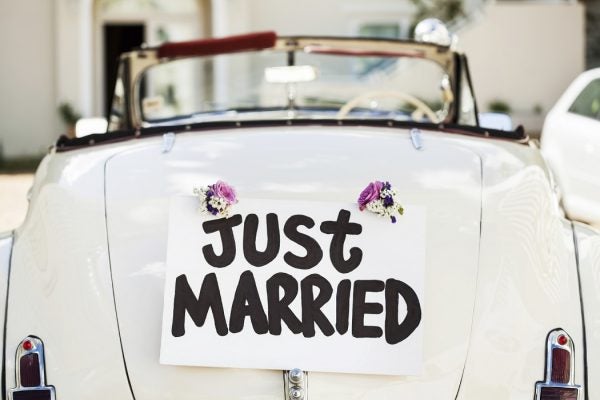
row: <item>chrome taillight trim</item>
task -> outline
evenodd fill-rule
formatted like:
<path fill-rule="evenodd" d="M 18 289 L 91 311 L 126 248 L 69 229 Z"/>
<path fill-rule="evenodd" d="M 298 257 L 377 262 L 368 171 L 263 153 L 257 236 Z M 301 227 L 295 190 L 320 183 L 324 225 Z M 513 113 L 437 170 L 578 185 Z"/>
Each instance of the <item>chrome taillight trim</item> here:
<path fill-rule="evenodd" d="M 8 389 L 7 394 L 8 400 L 13 400 L 14 393 L 19 392 L 29 392 L 42 391 L 49 392 L 50 396 L 50 400 L 55 400 L 56 398 L 55 390 L 54 386 L 46 385 L 45 360 L 44 344 L 40 338 L 30 335 L 23 339 L 19 344 L 17 348 L 15 362 L 15 374 L 16 388 Z M 37 354 L 38 358 L 39 366 L 40 383 L 39 386 L 31 387 L 22 387 L 20 365 L 20 361 L 22 357 L 29 354 Z M 24 347 L 24 342 L 30 341 L 32 345 L 31 349 L 27 350 Z"/>
<path fill-rule="evenodd" d="M 573 340 L 563 329 L 558 328 L 549 332 L 546 342 L 545 367 L 545 374 L 543 382 L 537 382 L 535 388 L 535 400 L 541 400 L 542 388 L 551 388 L 576 390 L 578 399 L 580 398 L 581 386 L 574 383 L 575 371 L 575 352 Z M 568 351 L 570 356 L 569 376 L 569 380 L 567 383 L 555 382 L 552 379 L 553 349 L 562 349 Z M 560 344 L 559 339 L 561 336 L 566 337 L 568 341 L 564 344 Z"/>
<path fill-rule="evenodd" d="M 570 353 L 570 368 L 569 379 L 567 384 L 572 385 L 574 382 L 574 348 L 572 339 L 563 329 L 555 329 L 549 333 L 546 345 L 546 363 L 545 378 L 547 382 L 551 381 L 552 374 L 553 352 L 554 349 L 563 349 Z M 562 346 L 559 342 L 559 338 L 562 336 L 567 338 L 567 343 Z"/>

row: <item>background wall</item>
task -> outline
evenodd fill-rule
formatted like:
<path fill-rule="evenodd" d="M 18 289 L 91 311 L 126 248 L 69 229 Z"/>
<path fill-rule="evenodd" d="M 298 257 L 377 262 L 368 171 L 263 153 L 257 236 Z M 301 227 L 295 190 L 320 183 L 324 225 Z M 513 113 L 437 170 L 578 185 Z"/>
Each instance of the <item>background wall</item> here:
<path fill-rule="evenodd" d="M 480 14 L 476 16 L 459 33 L 459 47 L 466 52 L 469 59 L 471 72 L 480 109 L 487 110 L 491 101 L 500 100 L 511 106 L 513 119 L 518 123 L 524 124 L 528 129 L 537 131 L 541 129 L 544 117 L 573 79 L 585 69 L 585 10 L 582 4 L 574 2 L 507 1 L 493 3 L 484 8 Z"/>
<path fill-rule="evenodd" d="M 22 0 L 16 1 L 0 0 L 0 155 L 10 156 L 35 155 L 45 152 L 48 146 L 56 139 L 60 126 L 56 109 L 55 64 L 55 54 L 53 1 L 45 0 Z"/>
<path fill-rule="evenodd" d="M 399 37 L 409 37 L 414 7 L 409 0 L 182 0 L 0 0 L 0 159 L 41 154 L 66 128 L 58 117 L 57 106 L 67 100 L 85 117 L 102 115 L 102 46 L 98 36 L 101 25 L 114 21 L 141 21 L 147 25 L 149 41 L 154 42 L 155 31 L 163 26 L 172 27 L 172 40 L 190 39 L 191 32 L 216 36 L 271 28 L 282 34 L 351 35 L 363 34 L 360 27 L 397 24 Z M 565 0 L 525 0 L 519 1 L 463 0 L 470 17 L 461 24 L 459 45 L 469 56 L 480 106 L 483 110 L 494 100 L 502 100 L 513 109 L 513 117 L 531 131 L 539 131 L 544 115 L 575 76 L 584 69 L 585 46 L 584 25 L 584 7 L 580 2 Z M 179 34 L 177 28 L 197 21 L 197 29 L 187 28 Z"/>

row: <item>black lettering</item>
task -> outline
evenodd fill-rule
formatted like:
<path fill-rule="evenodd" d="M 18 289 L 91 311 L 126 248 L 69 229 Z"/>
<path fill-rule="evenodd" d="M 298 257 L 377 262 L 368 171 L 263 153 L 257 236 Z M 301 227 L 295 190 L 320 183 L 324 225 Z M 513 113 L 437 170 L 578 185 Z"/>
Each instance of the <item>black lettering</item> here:
<path fill-rule="evenodd" d="M 353 297 L 352 333 L 352 337 L 361 338 L 365 337 L 372 338 L 377 338 L 383 336 L 383 331 L 380 327 L 364 325 L 364 318 L 365 314 L 379 314 L 383 312 L 383 306 L 378 303 L 369 303 L 365 301 L 367 292 L 380 292 L 384 290 L 385 286 L 383 281 L 375 280 L 358 280 L 354 282 Z"/>
<path fill-rule="evenodd" d="M 338 272 L 343 273 L 349 273 L 358 267 L 362 259 L 362 250 L 356 247 L 350 248 L 350 257 L 346 260 L 344 257 L 344 246 L 346 235 L 359 235 L 362 231 L 362 226 L 357 223 L 349 223 L 351 213 L 346 210 L 340 210 L 338 216 L 337 221 L 325 221 L 321 223 L 320 229 L 324 233 L 333 235 L 330 246 L 330 254 L 331 262 Z"/>
<path fill-rule="evenodd" d="M 175 337 L 182 337 L 185 333 L 185 316 L 186 310 L 197 327 L 203 327 L 209 310 L 211 308 L 217 333 L 221 336 L 227 335 L 228 329 L 223 307 L 218 283 L 214 272 L 206 275 L 203 281 L 198 299 L 190 287 L 185 274 L 180 275 L 176 279 L 173 311 L 172 334 Z"/>
<path fill-rule="evenodd" d="M 269 332 L 273 335 L 281 335 L 281 321 L 284 321 L 290 330 L 295 334 L 301 333 L 302 329 L 301 322 L 291 310 L 289 306 L 296 296 L 298 292 L 298 283 L 291 275 L 284 273 L 276 273 L 266 281 L 268 304 L 268 312 Z M 283 289 L 283 298 L 279 297 L 280 288 Z"/>
<path fill-rule="evenodd" d="M 258 217 L 255 213 L 247 215 L 244 224 L 243 249 L 246 260 L 252 265 L 257 267 L 261 267 L 269 263 L 274 260 L 278 253 L 280 248 L 280 238 L 278 220 L 277 214 L 269 213 L 266 218 L 267 238 L 267 244 L 264 251 L 258 251 L 256 247 L 256 239 L 258 227 Z"/>
<path fill-rule="evenodd" d="M 220 256 L 216 255 L 212 245 L 207 245 L 202 248 L 203 253 L 206 260 L 211 266 L 218 268 L 222 268 L 231 264 L 235 258 L 236 252 L 235 238 L 233 232 L 233 227 L 240 225 L 242 223 L 242 219 L 241 215 L 237 214 L 231 217 L 206 221 L 202 224 L 205 233 L 213 233 L 219 231 L 222 244 L 222 252 Z"/>
<path fill-rule="evenodd" d="M 338 333 L 343 335 L 347 332 L 349 324 L 350 297 L 351 281 L 346 279 L 339 282 L 336 294 L 336 329 Z"/>
<path fill-rule="evenodd" d="M 332 295 L 333 289 L 330 283 L 324 278 L 316 273 L 308 276 L 301 281 L 302 317 L 302 329 L 304 337 L 315 337 L 315 322 L 326 336 L 331 336 L 335 331 L 332 325 L 320 308 L 328 302 Z M 314 296 L 313 288 L 318 287 L 319 292 L 316 298 Z"/>
<path fill-rule="evenodd" d="M 286 252 L 284 259 L 287 264 L 298 269 L 310 269 L 317 265 L 322 259 L 323 253 L 317 241 L 311 237 L 296 230 L 300 226 L 304 226 L 310 229 L 316 224 L 313 219 L 304 215 L 292 215 L 286 222 L 284 226 L 284 233 L 288 238 L 306 249 L 306 255 L 302 257 L 296 255 L 291 252 Z"/>
<path fill-rule="evenodd" d="M 396 344 L 404 340 L 417 329 L 420 323 L 422 315 L 420 304 L 418 297 L 412 288 L 405 283 L 401 281 L 393 279 L 387 279 L 385 289 L 386 307 L 385 330 L 386 343 L 390 344 Z M 407 304 L 407 314 L 403 321 L 399 324 L 398 318 L 399 302 L 399 294 Z"/>
<path fill-rule="evenodd" d="M 229 328 L 231 333 L 238 333 L 243 329 L 246 316 L 250 317 L 252 326 L 255 333 L 260 334 L 265 334 L 268 330 L 268 324 L 267 317 L 264 311 L 258 292 L 253 274 L 249 271 L 246 271 L 241 274 L 236 290 L 232 304 L 229 323 Z"/>

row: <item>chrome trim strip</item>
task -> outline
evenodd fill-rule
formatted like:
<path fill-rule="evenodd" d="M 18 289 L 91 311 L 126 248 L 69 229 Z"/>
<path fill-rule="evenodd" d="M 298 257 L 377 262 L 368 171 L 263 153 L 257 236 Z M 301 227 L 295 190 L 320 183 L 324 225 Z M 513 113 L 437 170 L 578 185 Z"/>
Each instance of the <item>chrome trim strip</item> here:
<path fill-rule="evenodd" d="M 8 400 L 13 400 L 13 394 L 17 392 L 44 391 L 50 391 L 50 400 L 55 400 L 56 398 L 55 390 L 54 386 L 46 386 L 46 380 L 45 365 L 44 346 L 42 341 L 38 337 L 32 336 L 28 336 L 19 343 L 16 353 L 15 366 L 15 373 L 16 387 L 7 391 Z M 20 361 L 23 356 L 34 353 L 38 355 L 40 379 L 40 385 L 35 387 L 23 387 L 21 383 L 20 365 Z M 23 343 L 29 340 L 32 344 L 32 348 L 29 350 L 24 350 Z"/>
<path fill-rule="evenodd" d="M 423 148 L 421 132 L 421 130 L 417 128 L 412 128 L 410 131 L 410 136 L 413 146 L 416 150 L 422 150 Z"/>

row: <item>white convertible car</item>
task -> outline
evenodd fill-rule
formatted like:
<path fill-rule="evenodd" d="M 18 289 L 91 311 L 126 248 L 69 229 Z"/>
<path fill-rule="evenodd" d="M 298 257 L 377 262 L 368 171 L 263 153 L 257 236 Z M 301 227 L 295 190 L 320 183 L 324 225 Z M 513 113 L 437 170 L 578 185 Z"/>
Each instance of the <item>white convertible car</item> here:
<path fill-rule="evenodd" d="M 582 400 L 600 398 L 600 236 L 590 228 L 565 218 L 541 154 L 520 129 L 505 131 L 480 127 L 466 57 L 446 44 L 412 41 L 278 36 L 270 31 L 240 36 L 167 44 L 123 54 L 107 132 L 74 139 L 61 138 L 41 163 L 32 188 L 28 215 L 22 227 L 0 239 L 0 278 L 3 356 L 2 387 L 10 400 L 189 399 L 487 399 Z"/>
<path fill-rule="evenodd" d="M 541 142 L 541 149 L 556 177 L 561 188 L 564 204 L 568 215 L 575 219 L 595 224 L 600 226 L 600 67 L 583 73 L 572 83 L 546 117 Z"/>

